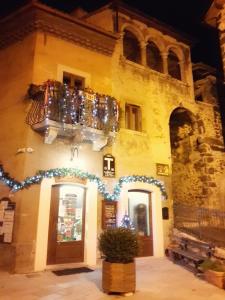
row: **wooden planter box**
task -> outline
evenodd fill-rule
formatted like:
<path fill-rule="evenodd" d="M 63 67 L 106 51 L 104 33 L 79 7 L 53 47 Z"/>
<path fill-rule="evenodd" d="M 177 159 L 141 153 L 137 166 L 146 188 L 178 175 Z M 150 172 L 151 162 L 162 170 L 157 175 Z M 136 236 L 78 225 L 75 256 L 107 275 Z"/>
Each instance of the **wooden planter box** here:
<path fill-rule="evenodd" d="M 136 279 L 135 262 L 125 264 L 121 263 L 111 263 L 104 261 L 103 260 L 102 281 L 102 286 L 103 290 L 105 293 L 116 292 L 122 293 L 135 292 L 136 286 Z"/>
<path fill-rule="evenodd" d="M 220 288 L 225 289 L 225 272 L 219 272 L 211 270 L 208 270 L 204 272 L 204 276 L 207 281 L 212 284 Z"/>

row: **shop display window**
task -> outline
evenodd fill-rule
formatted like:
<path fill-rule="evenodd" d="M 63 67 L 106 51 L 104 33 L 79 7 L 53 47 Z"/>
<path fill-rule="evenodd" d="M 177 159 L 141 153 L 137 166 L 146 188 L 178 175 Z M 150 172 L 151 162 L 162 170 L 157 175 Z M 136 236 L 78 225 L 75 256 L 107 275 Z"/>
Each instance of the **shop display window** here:
<path fill-rule="evenodd" d="M 149 198 L 148 193 L 140 192 L 129 192 L 129 215 L 130 219 L 134 226 L 136 231 L 139 236 L 150 236 L 149 212 Z"/>
<path fill-rule="evenodd" d="M 57 235 L 57 241 L 60 242 L 81 241 L 83 237 L 82 236 L 83 209 L 84 189 L 80 187 L 76 187 L 64 185 L 64 186 L 60 187 L 60 191 L 59 208 L 58 212 Z"/>

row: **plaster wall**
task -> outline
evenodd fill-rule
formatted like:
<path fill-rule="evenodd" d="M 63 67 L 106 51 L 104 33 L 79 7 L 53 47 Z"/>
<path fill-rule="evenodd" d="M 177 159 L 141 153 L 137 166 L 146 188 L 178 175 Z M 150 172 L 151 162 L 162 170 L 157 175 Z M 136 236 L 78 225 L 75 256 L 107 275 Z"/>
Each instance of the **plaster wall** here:
<path fill-rule="evenodd" d="M 143 109 L 143 132 L 140 133 L 123 129 L 124 125 L 124 118 L 122 117 L 121 125 L 122 129 L 112 147 L 106 147 L 103 152 L 92 152 L 90 144 L 83 144 L 79 150 L 79 158 L 71 161 L 70 145 L 69 141 L 57 139 L 52 145 L 47 145 L 43 143 L 43 137 L 29 128 L 27 141 L 30 147 L 35 150 L 32 155 L 26 157 L 24 168 L 25 174 L 30 176 L 40 169 L 47 169 L 59 167 L 77 167 L 102 177 L 102 155 L 110 151 L 116 158 L 116 174 L 117 178 L 128 174 L 142 174 L 152 176 L 156 176 L 155 165 L 156 162 L 166 163 L 170 164 L 170 157 L 169 134 L 168 124 L 164 123 L 166 117 L 168 120 L 168 108 L 166 109 L 161 105 L 161 112 L 158 106 L 158 100 L 151 96 L 152 92 L 156 94 L 162 102 L 163 97 L 161 89 L 167 78 L 153 73 L 156 79 L 154 83 L 149 74 L 143 77 L 132 65 L 127 67 L 117 63 L 117 59 L 116 52 L 113 59 L 87 50 L 50 36 L 45 36 L 39 32 L 37 39 L 34 63 L 33 83 L 39 84 L 48 79 L 59 79 L 60 74 L 59 70 L 64 66 L 76 71 L 81 71 L 86 74 L 91 88 L 101 93 L 111 94 L 120 100 L 121 107 L 123 112 L 126 101 L 130 101 L 135 104 L 142 105 Z M 165 88 L 165 93 L 169 94 L 168 98 L 173 98 L 173 95 L 178 101 L 185 95 L 187 87 L 183 84 L 175 81 L 177 88 L 173 88 L 173 82 Z M 108 186 L 112 189 L 115 181 L 111 180 L 107 180 Z M 156 117 L 152 111 L 153 102 L 156 104 L 154 109 L 159 111 Z M 168 190 L 170 194 L 170 178 L 166 178 Z M 98 216 L 98 225 L 102 216 Z M 168 99 L 172 108 L 173 102 Z M 112 63 L 117 66 L 111 67 Z M 169 226 L 166 230 L 168 234 Z M 158 179 L 164 179 L 162 176 Z M 157 145 L 153 144 L 157 141 Z"/>
<path fill-rule="evenodd" d="M 18 42 L 0 51 L 0 59 L 1 63 L 0 74 L 0 79 L 2 83 L 0 87 L 0 91 L 2 96 L 0 104 L 1 118 L 0 158 L 6 172 L 9 172 L 11 176 L 19 180 L 23 179 L 25 175 L 24 170 L 25 156 L 17 154 L 17 149 L 27 147 L 27 137 L 29 129 L 25 124 L 25 120 L 28 110 L 28 102 L 26 99 L 26 93 L 29 84 L 33 79 L 33 66 L 36 37 L 34 33 L 25 38 L 22 42 Z M 33 241 L 35 240 L 37 204 L 35 194 L 38 195 L 38 187 L 34 187 L 33 191 L 25 191 L 17 193 L 13 196 L 12 200 L 16 202 L 16 209 L 14 229 L 14 243 L 10 245 L 2 245 L 0 248 L 0 265 L 7 265 L 7 261 L 11 261 L 10 269 L 17 269 L 17 257 L 20 261 L 21 271 L 25 262 L 27 270 L 31 267 L 30 263 L 33 259 Z M 9 189 L 0 186 L 0 197 L 9 196 Z"/>
<path fill-rule="evenodd" d="M 101 176 L 102 168 L 102 152 L 92 152 L 90 144 L 83 144 L 79 149 L 79 159 L 75 159 L 71 162 L 71 145 L 69 141 L 58 140 L 52 145 L 47 145 L 43 143 L 43 136 L 35 132 L 24 122 L 30 106 L 30 100 L 23 100 L 30 83 L 40 84 L 49 79 L 59 80 L 61 75 L 58 67 L 64 65 L 68 68 L 79 70 L 87 75 L 87 83 L 94 89 L 102 93 L 110 93 L 110 85 L 109 72 L 110 58 L 73 45 L 69 43 L 39 34 L 29 36 L 24 42 L 13 45 L 2 52 L 3 71 L 5 69 L 6 78 L 1 72 L 4 90 L 3 88 L 2 92 L 5 96 L 1 103 L 2 109 L 3 130 L 1 134 L 1 144 L 4 140 L 4 146 L 1 147 L 1 158 L 5 170 L 16 179 L 21 180 L 28 176 L 33 176 L 39 169 L 47 169 L 61 167 L 77 167 L 83 170 L 87 170 L 91 173 Z M 7 252 L 11 253 L 8 248 L 12 249 L 16 254 L 9 257 L 12 263 L 11 269 L 16 272 L 28 272 L 34 270 L 37 233 L 37 221 L 39 208 L 40 190 L 40 186 L 32 186 L 30 189 L 21 191 L 15 194 L 13 198 L 17 205 L 14 230 L 14 243 L 7 248 L 5 245 L 0 250 L 4 255 L 0 256 L 6 261 L 5 256 Z M 31 154 L 27 153 L 16 154 L 17 148 L 30 147 L 35 151 Z M 8 196 L 8 190 L 3 189 L 2 196 Z M 17 59 L 15 59 L 15 51 L 17 54 Z M 92 223 L 89 228 L 94 228 Z M 13 119 L 15 122 L 8 122 Z M 29 55 L 25 55 L 27 50 Z M 90 262 L 94 260 L 89 258 Z M 61 53 L 65 53 L 64 57 Z"/>
<path fill-rule="evenodd" d="M 103 152 L 92 152 L 90 144 L 82 144 L 79 150 L 79 157 L 71 161 L 71 145 L 69 141 L 58 139 L 51 145 L 43 144 L 43 136 L 35 132 L 25 123 L 24 119 L 29 107 L 29 101 L 24 106 L 22 112 L 17 110 L 20 119 L 16 119 L 19 128 L 26 133 L 25 145 L 34 149 L 33 154 L 18 154 L 17 159 L 21 166 L 23 172 L 19 174 L 19 169 L 12 167 L 11 161 L 12 155 L 8 157 L 9 163 L 5 165 L 5 158 L 3 161 L 5 168 L 17 178 L 21 179 L 35 174 L 37 170 L 61 167 L 77 167 L 101 177 L 102 173 L 102 155 L 110 151 L 116 157 L 116 180 L 107 180 L 110 189 L 112 189 L 117 178 L 129 174 L 142 174 L 156 177 L 155 163 L 164 163 L 169 164 L 171 173 L 170 147 L 168 122 L 170 113 L 180 102 L 187 99 L 188 87 L 184 84 L 171 79 L 166 75 L 158 74 L 129 62 L 125 63 L 119 60 L 119 47 L 112 58 L 99 54 L 45 34 L 39 33 L 31 40 L 36 44 L 33 50 L 32 63 L 28 72 L 31 76 L 24 79 L 24 85 L 20 86 L 20 94 L 24 94 L 27 90 L 28 85 L 32 82 L 39 85 L 48 79 L 60 80 L 60 74 L 59 69 L 63 66 L 86 74 L 91 88 L 101 93 L 109 94 L 119 99 L 122 111 L 121 130 L 114 144 L 105 148 Z M 19 192 L 15 195 L 15 199 L 20 198 L 22 199 L 17 211 L 15 231 L 15 246 L 20 252 L 16 255 L 15 268 L 17 272 L 31 271 L 40 264 L 35 260 L 37 248 L 37 239 L 40 233 L 37 233 L 38 213 L 43 204 L 40 200 L 40 186 L 32 186 L 27 190 Z M 142 106 L 143 132 L 138 133 L 124 129 L 124 107 L 126 102 Z M 171 192 L 170 177 L 165 177 L 166 184 L 170 199 L 166 205 L 171 206 Z M 167 237 L 170 227 L 164 224 Z M 13 98 L 18 99 L 17 90 Z M 100 224 L 100 215 L 96 223 Z M 163 180 L 164 177 L 157 177 Z M 18 68 L 14 72 L 19 72 Z"/>
<path fill-rule="evenodd" d="M 2 83 L 0 87 L 1 97 L 0 107 L 1 113 L 1 137 L 0 141 L 1 155 L 1 159 L 6 170 L 10 168 L 10 172 L 12 176 L 17 176 L 18 180 L 23 178 L 23 171 L 24 159 L 16 155 L 18 149 L 26 146 L 26 140 L 28 129 L 24 124 L 27 112 L 28 104 L 26 97 L 26 93 L 29 84 L 33 79 L 33 66 L 36 38 L 35 33 L 26 37 L 22 42 L 18 42 L 0 51 L 0 59 L 1 63 L 0 74 L 0 79 Z"/>
<path fill-rule="evenodd" d="M 105 30 L 112 32 L 114 31 L 113 24 L 113 13 L 111 9 L 107 8 L 105 10 L 101 10 L 98 12 L 89 16 L 85 17 L 85 19 L 87 22 L 99 27 L 103 28 Z"/>

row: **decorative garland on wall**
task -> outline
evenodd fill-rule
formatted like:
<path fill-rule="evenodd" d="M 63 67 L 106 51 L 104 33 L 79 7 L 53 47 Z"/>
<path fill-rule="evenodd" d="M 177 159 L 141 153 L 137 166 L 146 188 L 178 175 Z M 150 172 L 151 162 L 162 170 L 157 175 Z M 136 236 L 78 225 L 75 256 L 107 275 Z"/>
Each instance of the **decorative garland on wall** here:
<path fill-rule="evenodd" d="M 77 177 L 83 179 L 87 179 L 97 184 L 98 190 L 105 200 L 114 201 L 119 198 L 123 184 L 126 183 L 137 182 L 141 182 L 145 183 L 152 184 L 159 188 L 163 196 L 167 199 L 167 195 L 164 184 L 160 181 L 152 177 L 136 175 L 120 177 L 118 181 L 115 186 L 112 194 L 108 192 L 106 186 L 99 177 L 93 174 L 74 168 L 59 168 L 51 169 L 46 171 L 42 170 L 39 171 L 33 176 L 25 178 L 25 180 L 21 182 L 15 180 L 8 175 L 4 170 L 2 165 L 0 165 L 0 181 L 4 182 L 12 191 L 12 192 L 16 192 L 23 189 L 28 187 L 34 184 L 40 184 L 43 179 L 46 178 L 61 177 L 70 176 Z"/>

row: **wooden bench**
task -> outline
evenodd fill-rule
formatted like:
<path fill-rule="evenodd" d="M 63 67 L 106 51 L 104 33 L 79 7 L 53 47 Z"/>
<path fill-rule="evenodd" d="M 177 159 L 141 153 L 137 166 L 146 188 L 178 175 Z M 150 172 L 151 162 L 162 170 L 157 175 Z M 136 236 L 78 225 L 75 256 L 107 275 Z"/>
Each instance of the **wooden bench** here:
<path fill-rule="evenodd" d="M 176 240 L 176 246 L 171 246 L 166 249 L 166 253 L 169 258 L 175 263 L 177 263 L 183 265 L 196 274 L 198 274 L 202 272 L 199 268 L 200 264 L 213 255 L 214 250 L 214 246 L 211 244 L 185 238 L 181 238 L 178 240 Z"/>

